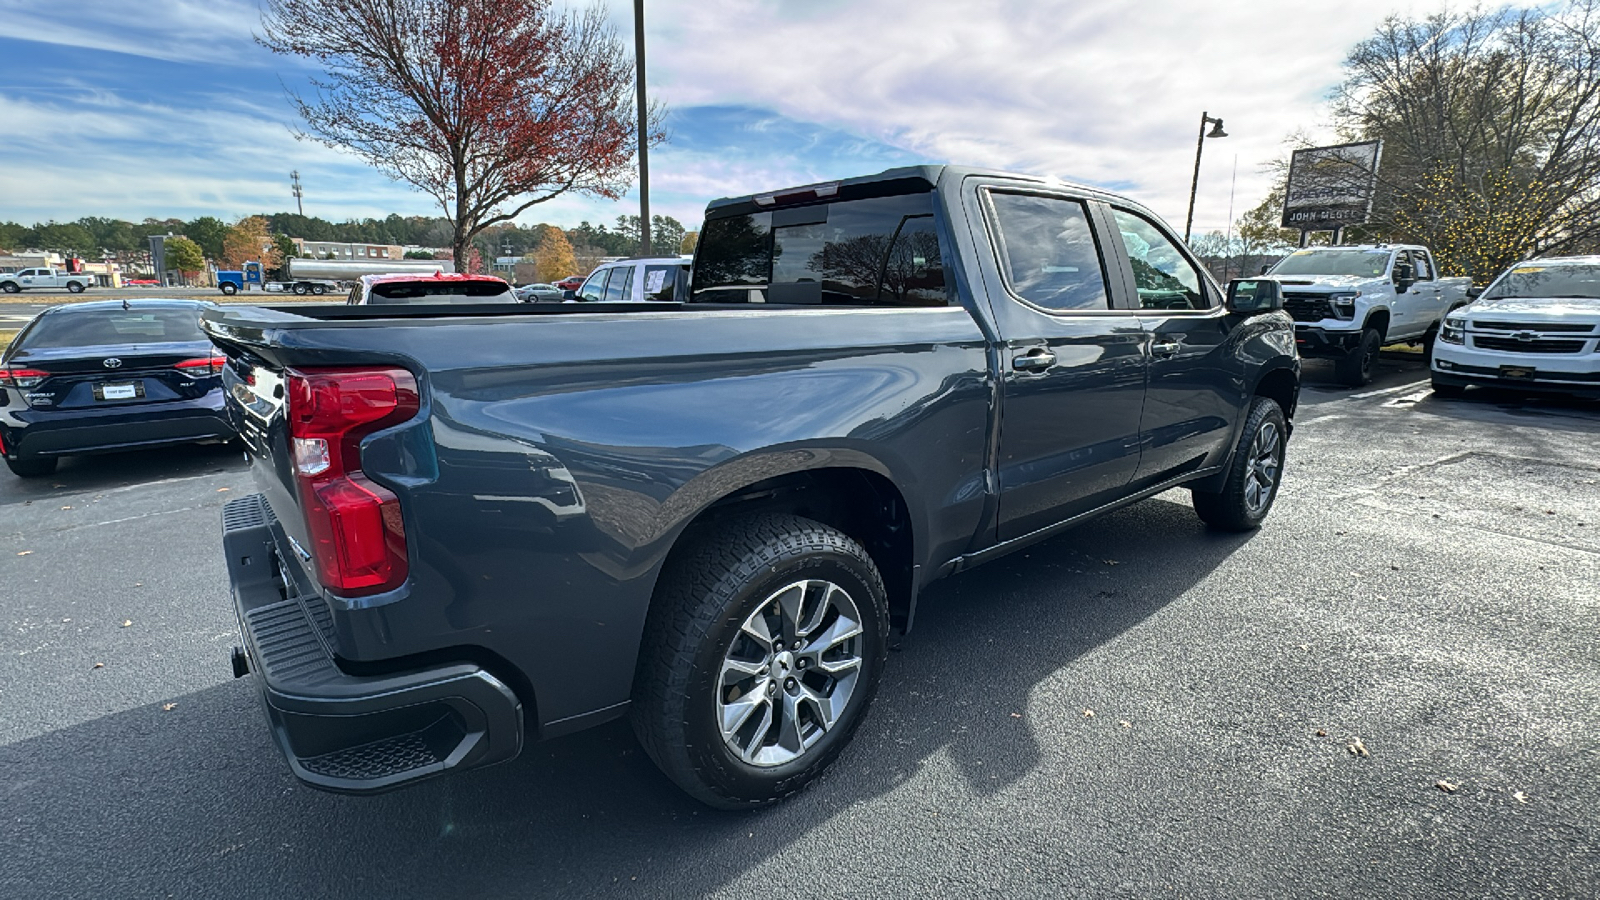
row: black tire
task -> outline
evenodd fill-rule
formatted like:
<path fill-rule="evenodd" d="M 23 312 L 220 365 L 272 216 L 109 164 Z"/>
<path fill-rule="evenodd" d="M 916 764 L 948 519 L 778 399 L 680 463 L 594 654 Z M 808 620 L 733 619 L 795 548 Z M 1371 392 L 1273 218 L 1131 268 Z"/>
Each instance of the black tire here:
<path fill-rule="evenodd" d="M 1214 492 L 1191 489 L 1195 512 L 1209 526 L 1222 531 L 1240 532 L 1256 529 L 1269 513 L 1276 499 L 1286 460 L 1287 421 L 1277 401 L 1259 396 L 1254 398 L 1238 443 L 1228 465 L 1227 478 L 1221 490 Z M 1260 461 L 1257 440 L 1271 426 L 1277 462 L 1269 474 L 1257 465 Z M 1260 502 L 1259 495 L 1263 482 L 1269 483 L 1264 502 Z M 1257 493 L 1252 494 L 1252 480 Z"/>
<path fill-rule="evenodd" d="M 1440 327 L 1440 323 L 1435 323 L 1425 334 L 1422 340 L 1422 351 L 1424 364 L 1431 366 L 1434 350 Z"/>
<path fill-rule="evenodd" d="M 77 282 L 69 282 L 67 286 L 69 293 L 77 294 L 81 293 L 85 290 L 85 286 L 81 283 Z"/>
<path fill-rule="evenodd" d="M 316 295 L 325 295 L 327 288 L 323 285 L 312 285 L 312 293 Z"/>
<path fill-rule="evenodd" d="M 292 289 L 294 294 L 303 296 L 308 293 L 308 288 L 306 284 L 296 283 Z"/>
<path fill-rule="evenodd" d="M 1335 362 L 1335 374 L 1340 383 L 1348 386 L 1357 387 L 1371 383 L 1373 367 L 1382 345 L 1382 336 L 1374 329 L 1369 328 L 1363 331 L 1360 342 L 1356 348 Z"/>
<path fill-rule="evenodd" d="M 857 541 L 819 522 L 791 515 L 769 514 L 728 520 L 685 539 L 693 542 L 673 552 L 654 597 L 636 671 L 631 717 L 634 730 L 646 752 L 672 781 L 699 801 L 723 809 L 749 809 L 777 801 L 804 788 L 834 760 L 851 738 L 872 700 L 886 658 L 888 621 L 886 592 L 874 562 Z M 805 579 L 827 580 L 844 589 L 860 614 L 859 671 L 843 710 L 816 740 L 788 762 L 763 766 L 740 759 L 723 735 L 718 718 L 725 662 L 743 637 L 742 627 L 786 586 Z M 753 733 L 770 737 L 763 723 Z"/>
<path fill-rule="evenodd" d="M 7 293 L 12 294 L 19 293 L 21 289 L 19 285 L 13 282 L 6 282 L 0 285 L 0 289 L 3 289 Z"/>
<path fill-rule="evenodd" d="M 1431 381 L 1431 387 L 1433 394 L 1442 399 L 1457 399 L 1463 397 L 1466 391 L 1465 386 L 1460 385 L 1443 383 L 1435 379 Z"/>
<path fill-rule="evenodd" d="M 220 285 L 221 293 L 227 296 L 232 296 L 236 294 L 238 290 L 237 286 L 230 282 L 225 282 Z"/>
<path fill-rule="evenodd" d="M 14 459 L 7 457 L 5 461 L 7 466 L 14 475 L 23 478 L 31 478 L 47 476 L 55 472 L 58 464 L 58 459 L 54 457 L 43 457 L 24 459 Z"/>

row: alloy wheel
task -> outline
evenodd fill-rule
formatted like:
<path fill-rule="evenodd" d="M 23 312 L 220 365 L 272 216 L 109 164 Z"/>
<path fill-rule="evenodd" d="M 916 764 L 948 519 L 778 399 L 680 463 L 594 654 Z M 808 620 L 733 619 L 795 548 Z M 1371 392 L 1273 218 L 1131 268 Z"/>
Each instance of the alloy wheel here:
<path fill-rule="evenodd" d="M 1271 500 L 1280 476 L 1282 461 L 1282 443 L 1280 431 L 1275 422 L 1267 421 L 1262 423 L 1253 440 L 1249 450 L 1245 483 L 1245 504 L 1254 515 L 1264 512 Z"/>

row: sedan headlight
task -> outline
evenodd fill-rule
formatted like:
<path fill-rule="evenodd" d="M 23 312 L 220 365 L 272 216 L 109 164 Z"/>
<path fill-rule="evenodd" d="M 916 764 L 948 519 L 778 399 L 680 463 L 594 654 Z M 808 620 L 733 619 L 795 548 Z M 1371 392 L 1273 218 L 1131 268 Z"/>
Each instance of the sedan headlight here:
<path fill-rule="evenodd" d="M 1336 317 L 1343 319 L 1354 319 L 1354 303 L 1356 298 L 1360 296 L 1360 291 L 1340 292 L 1327 295 Z"/>
<path fill-rule="evenodd" d="M 1457 344 L 1464 344 L 1466 320 L 1458 317 L 1448 317 L 1443 321 L 1438 340 L 1448 343 Z"/>

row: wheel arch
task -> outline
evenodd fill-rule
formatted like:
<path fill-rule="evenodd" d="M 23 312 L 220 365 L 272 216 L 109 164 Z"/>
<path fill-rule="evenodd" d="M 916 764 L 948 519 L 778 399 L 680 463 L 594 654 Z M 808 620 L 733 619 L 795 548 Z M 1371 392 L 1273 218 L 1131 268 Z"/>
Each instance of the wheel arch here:
<path fill-rule="evenodd" d="M 1291 427 L 1297 407 L 1300 381 L 1298 372 L 1291 366 L 1283 365 L 1268 370 L 1262 374 L 1255 384 L 1253 395 L 1266 397 L 1272 399 L 1278 403 Z"/>
<path fill-rule="evenodd" d="M 1386 341 L 1388 337 L 1388 330 L 1391 320 L 1391 312 L 1387 307 L 1376 309 L 1368 313 L 1362 329 L 1377 329 L 1381 339 Z"/>

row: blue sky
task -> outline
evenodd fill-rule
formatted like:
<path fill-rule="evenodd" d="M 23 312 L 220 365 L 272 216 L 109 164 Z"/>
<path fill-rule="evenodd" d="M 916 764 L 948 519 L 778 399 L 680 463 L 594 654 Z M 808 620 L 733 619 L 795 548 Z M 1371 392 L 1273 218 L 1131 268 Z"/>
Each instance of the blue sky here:
<path fill-rule="evenodd" d="M 1271 186 L 1264 168 L 1296 128 L 1326 136 L 1324 102 L 1345 52 L 1391 11 L 1429 11 L 1436 5 L 1387 0 L 1297 4 L 1147 0 L 1136 6 L 1110 0 L 808 0 L 646 0 L 647 44 L 652 97 L 668 104 L 670 142 L 651 153 L 652 207 L 695 227 L 709 199 L 924 162 L 954 162 L 1039 173 L 1130 193 L 1182 227 L 1201 110 L 1225 117 L 1230 139 L 1207 141 L 1195 230 L 1225 227 L 1231 188 L 1235 216 L 1259 202 Z M 132 219 L 209 214 L 229 219 L 256 212 L 293 209 L 288 172 L 301 172 L 307 213 L 329 218 L 438 213 L 427 197 L 323 146 L 295 139 L 283 85 L 301 85 L 310 71 L 251 43 L 259 17 L 254 0 L 0 0 L 0 218 L 28 223 L 97 214 Z M 530 209 L 519 221 L 574 225 L 638 211 L 636 194 L 620 202 L 565 197 Z M 630 0 L 608 0 L 618 30 L 631 35 Z"/>

